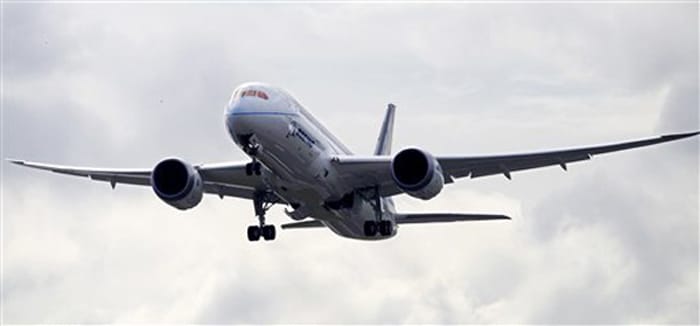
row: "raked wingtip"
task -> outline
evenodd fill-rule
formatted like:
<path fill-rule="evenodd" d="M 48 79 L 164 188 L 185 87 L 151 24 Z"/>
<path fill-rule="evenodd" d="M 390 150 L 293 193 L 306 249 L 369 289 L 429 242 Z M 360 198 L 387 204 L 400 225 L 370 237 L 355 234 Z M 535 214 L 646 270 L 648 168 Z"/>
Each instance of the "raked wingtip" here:
<path fill-rule="evenodd" d="M 20 160 L 7 158 L 6 161 L 7 161 L 14 164 L 21 165 L 25 165 L 25 161 L 24 160 Z"/>

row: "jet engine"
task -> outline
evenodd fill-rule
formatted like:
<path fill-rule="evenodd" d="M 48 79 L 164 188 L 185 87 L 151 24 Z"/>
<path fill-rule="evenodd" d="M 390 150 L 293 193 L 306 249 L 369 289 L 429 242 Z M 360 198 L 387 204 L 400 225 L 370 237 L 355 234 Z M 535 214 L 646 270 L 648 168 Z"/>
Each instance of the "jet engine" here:
<path fill-rule="evenodd" d="M 203 182 L 199 173 L 189 164 L 177 158 L 168 158 L 159 162 L 154 168 L 151 175 L 151 184 L 153 189 L 157 196 L 168 204 L 178 209 L 183 210 L 191 208 L 199 204 L 203 196 Z"/>
<path fill-rule="evenodd" d="M 441 167 L 436 159 L 430 154 L 418 148 L 406 148 L 397 153 L 393 158 L 391 164 L 391 170 L 392 178 L 399 188 L 405 191 L 408 195 L 425 200 L 433 198 L 442 190 L 444 183 L 444 178 Z"/>

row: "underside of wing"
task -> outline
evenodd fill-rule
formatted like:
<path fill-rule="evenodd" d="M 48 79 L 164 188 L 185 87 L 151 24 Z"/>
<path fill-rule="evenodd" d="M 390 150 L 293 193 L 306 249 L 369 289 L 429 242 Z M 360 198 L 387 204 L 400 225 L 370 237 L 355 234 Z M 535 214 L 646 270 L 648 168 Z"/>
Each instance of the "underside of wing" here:
<path fill-rule="evenodd" d="M 568 163 L 588 160 L 596 155 L 653 145 L 691 137 L 699 134 L 699 132 L 668 135 L 652 138 L 606 145 L 583 147 L 579 148 L 529 153 L 481 156 L 436 156 L 444 175 L 445 183 L 450 183 L 454 179 L 468 176 L 474 178 L 492 175 L 503 175 L 510 180 L 512 172 L 551 166 L 559 166 L 566 171 Z M 380 194 L 385 197 L 403 193 L 392 178 L 391 171 L 392 156 L 337 156 L 331 159 L 342 180 L 358 189 L 368 188 L 379 186 Z"/>
<path fill-rule="evenodd" d="M 20 160 L 7 160 L 13 163 L 19 165 L 37 169 L 50 171 L 56 173 L 76 176 L 87 177 L 94 180 L 111 182 L 113 187 L 118 183 L 137 185 L 150 185 L 151 169 L 120 169 L 98 168 L 80 167 L 59 165 L 31 162 Z"/>
<path fill-rule="evenodd" d="M 204 184 L 203 189 L 204 193 L 215 194 L 221 197 L 227 196 L 248 199 L 252 199 L 255 192 L 265 187 L 260 177 L 255 175 L 247 175 L 245 169 L 245 163 L 223 163 L 219 164 L 199 165 L 194 167 L 200 175 Z M 89 178 L 93 180 L 109 182 L 113 188 L 118 184 L 124 184 L 146 186 L 151 186 L 151 179 L 152 169 L 121 169 L 78 167 L 31 162 L 20 160 L 7 160 L 15 164 L 32 168 L 50 171 L 56 173 Z"/>
<path fill-rule="evenodd" d="M 567 163 L 588 160 L 596 155 L 636 148 L 673 141 L 698 135 L 698 132 L 680 134 L 666 135 L 654 138 L 605 145 L 531 153 L 469 157 L 437 157 L 445 173 L 454 178 L 469 176 L 473 178 L 501 174 L 510 180 L 511 172 L 550 166 L 559 166 L 563 169 L 567 170 Z"/>
<path fill-rule="evenodd" d="M 256 191 L 266 190 L 266 186 L 259 175 L 247 175 L 245 167 L 246 163 L 235 162 L 237 163 L 225 163 L 200 165 L 195 167 L 200 174 L 205 184 L 204 189 L 205 193 L 216 194 L 222 197 L 227 196 L 248 199 L 252 199 Z M 282 201 L 278 197 L 277 201 Z"/>
<path fill-rule="evenodd" d="M 391 177 L 390 165 L 391 163 L 391 156 L 371 156 L 367 157 L 355 156 L 338 156 L 333 158 L 331 163 L 335 166 L 340 179 L 346 184 L 350 185 L 356 189 L 370 188 L 379 186 L 381 196 L 386 197 L 395 195 L 403 192 L 396 184 Z"/>

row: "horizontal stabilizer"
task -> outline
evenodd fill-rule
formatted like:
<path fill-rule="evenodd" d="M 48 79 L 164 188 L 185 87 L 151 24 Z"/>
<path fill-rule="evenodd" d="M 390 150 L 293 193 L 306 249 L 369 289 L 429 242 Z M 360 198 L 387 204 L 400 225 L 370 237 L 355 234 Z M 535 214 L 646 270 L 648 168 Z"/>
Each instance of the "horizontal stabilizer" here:
<path fill-rule="evenodd" d="M 285 224 L 281 225 L 282 230 L 283 229 L 294 229 L 313 228 L 324 227 L 324 226 L 320 221 L 316 220 L 309 220 L 311 221 L 306 221 L 290 223 Z"/>
<path fill-rule="evenodd" d="M 397 224 L 406 224 L 429 223 L 457 222 L 462 221 L 471 221 L 494 220 L 510 220 L 510 217 L 504 215 L 490 214 L 465 214 L 443 213 L 436 214 L 396 214 L 395 216 Z"/>

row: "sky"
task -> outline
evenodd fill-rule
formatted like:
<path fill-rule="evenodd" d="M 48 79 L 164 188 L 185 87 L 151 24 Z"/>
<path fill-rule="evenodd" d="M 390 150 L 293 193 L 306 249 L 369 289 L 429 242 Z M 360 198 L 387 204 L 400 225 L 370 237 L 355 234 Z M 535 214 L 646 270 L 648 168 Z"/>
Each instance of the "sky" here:
<path fill-rule="evenodd" d="M 698 119 L 698 4 L 27 4 L 14 2 L 2 4 L 2 322 L 13 323 L 534 323 L 539 324 L 698 323 L 698 138 L 596 157 L 590 161 L 570 165 L 567 173 L 556 167 L 514 173 L 512 182 L 501 176 L 457 181 L 431 201 L 396 196 L 399 212 L 478 212 L 510 215 L 513 221 L 403 226 L 390 241 L 365 242 L 341 238 L 324 229 L 279 231 L 276 241 L 248 243 L 244 229 L 255 221 L 251 202 L 208 195 L 196 208 L 181 212 L 160 201 L 151 189 L 120 185 L 113 190 L 106 184 L 12 166 L 5 157 L 72 165 L 108 167 L 152 167 L 163 157 L 178 156 L 193 164 L 247 160 L 226 134 L 222 110 L 234 87 L 246 81 L 262 81 L 288 89 L 355 153 L 371 154 L 387 102 L 398 105 L 393 148 L 416 145 L 432 153 L 474 155 L 521 152 L 606 143 L 700 129 Z M 268 221 L 278 225 L 290 221 L 278 206 L 268 214 Z"/>

